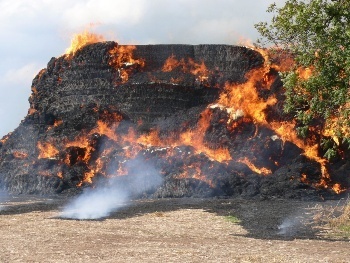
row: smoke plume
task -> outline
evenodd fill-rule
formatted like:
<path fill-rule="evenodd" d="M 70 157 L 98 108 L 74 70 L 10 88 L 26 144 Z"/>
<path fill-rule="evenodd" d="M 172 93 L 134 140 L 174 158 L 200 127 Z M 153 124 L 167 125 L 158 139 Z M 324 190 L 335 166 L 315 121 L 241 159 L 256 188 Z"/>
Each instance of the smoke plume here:
<path fill-rule="evenodd" d="M 143 194 L 154 189 L 162 183 L 162 178 L 158 170 L 152 165 L 141 158 L 137 158 L 126 162 L 124 167 L 128 170 L 128 174 L 123 176 L 117 176 L 106 180 L 102 180 L 93 188 L 85 189 L 83 193 L 66 205 L 60 215 L 62 218 L 79 219 L 96 219 L 103 218 L 108 216 L 122 207 L 126 206 L 129 201 L 134 197 L 138 197 Z"/>
<path fill-rule="evenodd" d="M 278 234 L 284 236 L 288 237 L 292 237 L 296 235 L 301 231 L 304 226 L 307 219 L 307 215 L 303 214 L 298 215 L 290 216 L 284 219 L 282 223 L 278 226 Z"/>

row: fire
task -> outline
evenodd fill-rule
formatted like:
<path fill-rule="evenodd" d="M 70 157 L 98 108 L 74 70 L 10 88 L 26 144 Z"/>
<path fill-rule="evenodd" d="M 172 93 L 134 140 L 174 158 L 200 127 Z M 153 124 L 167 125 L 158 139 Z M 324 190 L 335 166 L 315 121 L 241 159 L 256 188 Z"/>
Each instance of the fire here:
<path fill-rule="evenodd" d="M 136 143 L 148 147 L 152 146 L 163 147 L 172 147 L 172 148 L 183 145 L 189 145 L 195 148 L 195 151 L 197 154 L 202 153 L 206 154 L 210 159 L 215 160 L 219 162 L 224 162 L 228 161 L 232 159 L 230 155 L 229 150 L 225 148 L 211 149 L 205 145 L 204 136 L 206 131 L 210 125 L 211 115 L 209 108 L 204 111 L 200 114 L 200 119 L 196 128 L 191 130 L 184 131 L 180 135 L 176 137 L 160 138 L 158 130 L 153 130 L 148 133 L 137 136 L 134 130 L 130 129 L 128 135 L 123 137 L 122 140 L 125 143 Z M 135 155 L 135 151 L 134 153 L 131 155 Z"/>
<path fill-rule="evenodd" d="M 249 117 L 253 119 L 254 122 L 261 124 L 267 125 L 266 116 L 264 110 L 269 106 L 274 105 L 277 101 L 274 96 L 269 97 L 266 101 L 260 97 L 256 89 L 256 85 L 257 81 L 261 81 L 263 75 L 265 75 L 264 70 L 260 69 L 256 69 L 251 72 L 247 75 L 248 81 L 242 84 L 234 85 L 236 84 L 225 84 L 225 91 L 221 93 L 218 104 L 222 105 L 230 110 L 230 112 L 237 112 L 237 110 L 241 111 L 245 117 Z"/>
<path fill-rule="evenodd" d="M 319 186 L 324 186 L 326 181 L 329 182 L 330 178 L 327 168 L 327 161 L 325 158 L 319 157 L 318 151 L 319 146 L 317 142 L 308 144 L 303 140 L 299 138 L 296 132 L 295 127 L 296 125 L 294 121 L 292 122 L 270 122 L 271 127 L 279 136 L 284 142 L 289 141 L 293 143 L 304 151 L 303 155 L 304 155 L 310 159 L 316 161 L 321 165 L 322 179 L 325 183 L 320 183 Z"/>
<path fill-rule="evenodd" d="M 55 120 L 53 124 L 53 125 L 48 127 L 47 130 L 48 131 L 61 125 L 62 123 L 63 125 L 63 121 L 61 120 Z"/>
<path fill-rule="evenodd" d="M 306 184 L 309 184 L 309 182 L 307 178 L 307 176 L 304 172 L 301 176 L 300 181 Z"/>
<path fill-rule="evenodd" d="M 295 131 L 296 121 L 273 122 L 267 120 L 267 111 L 269 107 L 273 107 L 277 102 L 276 96 L 272 95 L 262 98 L 261 94 L 268 90 L 275 80 L 271 73 L 272 69 L 284 71 L 291 68 L 291 58 L 286 62 L 288 65 L 270 63 L 268 50 L 255 49 L 265 58 L 265 64 L 260 68 L 254 69 L 246 74 L 246 82 L 237 84 L 227 82 L 223 88 L 217 101 L 201 112 L 196 126 L 187 129 L 183 129 L 181 133 L 166 138 L 156 129 L 152 129 L 148 133 L 138 134 L 137 128 L 130 128 L 128 133 L 117 134 L 118 127 L 123 118 L 117 113 L 100 112 L 100 117 L 97 121 L 95 127 L 72 141 L 68 141 L 57 148 L 66 150 L 70 147 L 77 147 L 79 152 L 77 160 L 84 162 L 87 169 L 82 179 L 76 186 L 81 186 L 85 183 L 91 184 L 95 175 L 110 176 L 126 175 L 128 172 L 125 164 L 126 160 L 135 158 L 140 151 L 154 147 L 164 147 L 167 154 L 171 155 L 174 148 L 181 146 L 191 146 L 190 153 L 203 154 L 212 161 L 216 161 L 225 164 L 234 159 L 231 155 L 230 150 L 224 146 L 215 148 L 209 146 L 204 137 L 211 128 L 214 109 L 218 107 L 227 112 L 228 120 L 224 119 L 226 127 L 230 132 L 246 121 L 269 128 L 284 142 L 290 141 L 303 150 L 306 157 L 316 161 L 321 165 L 322 175 L 321 181 L 313 186 L 317 187 L 332 188 L 337 194 L 343 190 L 340 184 L 332 184 L 327 168 L 327 160 L 318 156 L 318 144 L 300 139 Z M 129 45 L 124 46 L 116 45 L 109 52 L 109 64 L 119 73 L 116 84 L 122 84 L 127 82 L 134 71 L 145 66 L 145 61 L 141 58 L 134 58 L 135 46 Z M 177 59 L 174 54 L 166 59 L 161 69 L 164 72 L 179 71 L 193 75 L 202 84 L 207 81 L 211 73 L 202 60 L 200 64 L 189 58 Z M 105 162 L 114 147 L 104 148 L 99 158 L 94 157 L 95 147 L 89 138 L 94 134 L 104 135 L 121 146 L 116 158 L 115 172 L 109 174 L 105 170 Z M 89 44 L 104 41 L 103 37 L 86 31 L 74 36 L 71 47 L 65 51 L 68 57 L 73 56 L 82 47 Z M 199 164 L 191 164 L 176 178 L 190 178 L 200 180 L 207 183 L 210 187 L 215 187 L 213 183 L 202 170 Z M 55 146 L 47 142 L 38 142 L 37 147 L 39 151 L 39 159 L 46 158 L 50 159 L 58 157 L 59 151 Z M 246 157 L 241 157 L 237 161 L 246 165 L 255 173 L 266 176 L 272 174 L 272 170 L 265 167 L 259 167 L 251 160 Z M 299 68 L 297 72 L 301 78 L 307 80 L 312 74 L 312 68 Z M 333 138 L 335 142 L 339 143 L 333 130 L 333 124 L 328 122 L 328 128 L 323 134 Z M 62 162 L 69 166 L 75 165 L 69 152 Z M 300 182 L 309 183 L 307 174 L 302 173 L 300 178 Z M 25 153 L 18 152 L 13 154 L 17 158 L 27 158 Z M 62 124 L 63 120 L 55 120 L 53 128 Z M 171 79 L 173 83 L 181 82 L 181 77 Z M 56 177 L 63 178 L 63 172 L 58 172 Z M 29 114 L 33 114 L 36 110 L 31 108 Z M 254 137 L 258 136 L 259 132 L 257 128 Z M 95 107 L 95 113 L 99 113 L 99 108 Z M 36 90 L 33 86 L 32 91 L 36 95 Z M 138 120 L 140 126 L 143 120 Z M 277 167 L 279 162 L 274 161 Z M 5 137 L 1 142 L 6 142 Z M 167 156 L 170 161 L 172 156 Z"/>
<path fill-rule="evenodd" d="M 204 142 L 204 134 L 199 133 L 197 132 L 201 129 L 199 129 L 192 131 L 188 131 L 181 134 L 180 137 L 179 141 L 175 141 L 171 146 L 190 145 L 195 148 L 195 152 L 198 154 L 203 153 L 211 159 L 220 162 L 224 162 L 228 161 L 232 159 L 228 149 L 226 148 L 211 149 L 206 146 Z"/>
<path fill-rule="evenodd" d="M 121 115 L 115 112 L 114 113 L 110 113 L 106 111 L 104 111 L 101 115 L 99 120 L 97 122 L 97 127 L 96 127 L 91 131 L 90 131 L 89 135 L 96 133 L 107 136 L 110 139 L 114 141 L 118 141 L 118 137 L 116 131 L 118 127 L 120 122 L 123 118 Z"/>
<path fill-rule="evenodd" d="M 278 123 L 272 121 L 271 126 L 274 130 L 280 137 L 284 141 L 290 141 L 300 148 L 304 151 L 303 155 L 307 156 L 306 157 L 319 163 L 321 167 L 322 178 L 321 178 L 319 183 L 313 186 L 320 188 L 327 188 L 331 187 L 332 183 L 330 177 L 327 167 L 328 162 L 326 159 L 319 156 L 319 147 L 318 143 L 314 142 L 315 143 L 308 144 L 303 140 L 298 137 L 295 128 L 295 122 L 282 122 Z M 306 174 L 302 174 L 301 181 L 308 184 L 307 176 Z M 336 185 L 335 183 L 333 187 Z M 334 187 L 337 188 L 339 187 Z"/>
<path fill-rule="evenodd" d="M 312 67 L 308 68 L 309 67 L 305 68 L 299 67 L 296 71 L 296 72 L 299 76 L 300 78 L 304 80 L 308 80 L 312 75 L 313 73 L 313 69 Z"/>
<path fill-rule="evenodd" d="M 248 48 L 254 48 L 254 46 L 251 39 L 243 37 L 244 36 L 238 36 L 238 41 L 235 43 L 240 46 L 244 46 Z"/>
<path fill-rule="evenodd" d="M 172 56 L 168 57 L 164 64 L 162 68 L 162 71 L 166 72 L 170 72 L 179 67 L 181 67 L 182 71 L 185 71 L 186 66 L 185 68 L 186 63 L 185 63 L 184 59 L 181 59 L 180 61 L 176 59 L 174 55 L 170 55 Z"/>
<path fill-rule="evenodd" d="M 304 150 L 304 155 L 310 159 L 318 162 L 321 166 L 322 178 L 318 186 L 327 188 L 330 181 L 330 176 L 327 169 L 327 160 L 318 156 L 318 143 L 306 142 L 298 137 L 295 127 L 296 125 L 295 121 L 287 122 L 267 122 L 265 111 L 268 106 L 273 106 L 277 101 L 275 97 L 271 96 L 266 99 L 260 98 L 256 86 L 259 81 L 264 83 L 264 87 L 268 88 L 275 79 L 269 79 L 269 72 L 271 68 L 285 70 L 291 70 L 293 61 L 288 55 L 286 61 L 279 61 L 281 64 L 273 64 L 269 63 L 270 59 L 268 50 L 256 49 L 264 57 L 265 63 L 262 68 L 253 70 L 247 74 L 247 82 L 237 85 L 225 84 L 225 92 L 222 92 L 217 104 L 225 108 L 230 114 L 231 120 L 235 120 L 237 111 L 245 117 L 251 118 L 253 122 L 268 127 L 276 132 L 276 133 L 282 141 L 290 141 L 300 148 Z M 244 162 L 252 170 L 260 174 L 271 174 L 270 170 L 264 168 L 260 169 L 254 166 L 250 160 L 245 158 L 240 162 Z M 306 80 L 311 77 L 314 68 L 299 68 L 297 72 L 301 78 Z M 327 134 L 332 136 L 337 141 L 332 129 L 328 129 Z M 236 122 L 228 121 L 232 125 L 236 125 Z"/>
<path fill-rule="evenodd" d="M 20 151 L 15 151 L 14 153 L 13 151 L 13 156 L 18 159 L 24 159 L 28 157 L 28 153 Z"/>
<path fill-rule="evenodd" d="M 83 183 L 87 183 L 91 184 L 92 183 L 92 179 L 95 175 L 95 171 L 96 170 L 92 169 L 90 171 L 85 173 L 84 176 L 83 180 L 78 183 L 77 186 L 77 187 L 81 187 Z"/>
<path fill-rule="evenodd" d="M 0 141 L 0 143 L 5 144 L 7 140 L 8 140 L 12 133 L 9 133 L 3 137 Z"/>
<path fill-rule="evenodd" d="M 190 145 L 194 147 L 197 153 L 204 153 L 210 158 L 219 162 L 224 162 L 228 161 L 232 159 L 228 149 L 223 148 L 213 149 L 208 148 L 205 144 L 204 139 L 205 133 L 210 125 L 211 117 L 211 110 L 208 108 L 202 112 L 199 119 L 196 129 L 187 131 L 181 134 L 179 141 L 175 141 L 172 146 L 185 145 Z"/>
<path fill-rule="evenodd" d="M 54 146 L 51 144 L 47 142 L 43 142 L 43 143 L 39 141 L 37 145 L 38 151 L 39 149 L 39 154 L 38 159 L 44 159 L 44 158 L 48 159 L 52 159 L 56 158 L 56 157 L 59 153 L 58 149 Z"/>
<path fill-rule="evenodd" d="M 38 78 L 40 79 L 46 71 L 46 69 L 41 69 L 38 74 Z M 33 93 L 37 93 L 36 89 L 37 88 L 33 87 L 35 90 L 32 89 Z"/>
<path fill-rule="evenodd" d="M 110 60 L 109 64 L 119 72 L 119 76 L 121 80 L 121 83 L 124 83 L 128 81 L 131 71 L 136 67 L 144 67 L 145 63 L 143 59 L 134 59 L 133 56 L 133 52 L 136 48 L 136 47 L 132 45 L 120 46 L 118 45 L 109 51 L 110 56 Z"/>
<path fill-rule="evenodd" d="M 247 157 L 245 157 L 237 161 L 245 164 L 254 172 L 262 175 L 267 175 L 272 174 L 272 171 L 269 169 L 264 167 L 260 168 L 256 167 Z"/>
<path fill-rule="evenodd" d="M 327 121 L 324 128 L 323 135 L 327 137 L 331 137 L 337 145 L 340 145 L 340 136 L 339 132 L 336 132 L 337 128 L 335 127 L 341 127 L 340 130 L 341 135 L 344 137 L 350 138 L 350 128 L 346 128 L 347 126 L 341 124 L 348 121 L 348 117 L 346 116 L 340 116 L 339 112 L 336 112 L 334 116 Z M 346 103 L 343 107 L 348 108 L 350 108 L 350 103 Z"/>
<path fill-rule="evenodd" d="M 183 172 L 175 177 L 175 178 L 180 179 L 187 179 L 191 178 L 196 179 L 202 181 L 206 183 L 212 188 L 216 187 L 215 186 L 214 183 L 203 174 L 201 169 L 197 164 L 193 164 L 189 166 L 183 171 Z"/>
<path fill-rule="evenodd" d="M 204 82 L 208 80 L 210 72 L 203 61 L 200 63 L 196 63 L 193 59 L 189 58 L 187 61 L 183 58 L 180 60 L 176 59 L 175 55 L 170 55 L 172 56 L 168 57 L 163 66 L 162 69 L 163 72 L 170 72 L 174 70 L 179 69 L 183 72 L 186 73 L 190 73 L 195 76 L 196 76 L 196 80 L 203 84 Z M 173 83 L 177 83 L 176 79 Z"/>
<path fill-rule="evenodd" d="M 60 171 L 57 173 L 57 177 L 61 179 L 63 179 L 63 175 L 62 171 Z"/>
<path fill-rule="evenodd" d="M 337 183 L 333 185 L 332 189 L 335 193 L 339 194 L 345 191 L 346 191 L 346 189 L 341 187 L 342 186 L 338 183 Z"/>
<path fill-rule="evenodd" d="M 115 132 L 117 125 L 113 125 L 113 127 L 111 128 L 107 126 L 109 125 L 101 120 L 98 120 L 97 123 L 97 127 L 94 129 L 93 129 L 91 133 L 97 133 L 101 135 L 103 135 L 102 134 L 115 141 L 117 141 L 118 138 Z"/>
<path fill-rule="evenodd" d="M 71 147 L 76 147 L 80 148 L 85 149 L 84 155 L 81 158 L 81 160 L 87 163 L 90 160 L 92 151 L 93 151 L 93 148 L 86 137 L 83 136 L 76 139 L 77 140 L 67 142 L 65 146 L 66 148 Z"/>
<path fill-rule="evenodd" d="M 99 158 L 92 163 L 90 163 L 92 154 L 96 150 L 92 144 L 88 137 L 94 134 L 104 135 L 110 139 L 116 142 L 118 141 L 118 137 L 115 131 L 118 126 L 120 121 L 122 120 L 122 116 L 116 113 L 109 113 L 105 111 L 101 115 L 101 119 L 97 121 L 97 126 L 88 133 L 88 135 L 79 137 L 75 140 L 66 142 L 65 147 L 66 149 L 70 147 L 77 147 L 78 149 L 82 149 L 82 152 L 78 153 L 77 160 L 75 161 L 82 161 L 87 164 L 89 170 L 85 173 L 83 178 L 77 185 L 79 188 L 84 183 L 92 184 L 92 178 L 98 173 L 106 174 L 102 171 L 104 163 L 102 159 L 107 154 L 112 150 L 110 148 L 104 149 Z M 67 154 L 64 163 L 69 166 L 73 165 L 71 162 L 71 158 L 70 154 Z"/>
<path fill-rule="evenodd" d="M 37 110 L 33 108 L 29 108 L 28 113 L 28 115 L 31 115 L 37 112 Z"/>
<path fill-rule="evenodd" d="M 84 32 L 80 33 L 74 35 L 71 41 L 71 45 L 70 47 L 66 49 L 65 54 L 69 57 L 74 56 L 77 51 L 86 45 L 95 43 L 105 41 L 104 37 L 101 35 L 96 34 L 89 32 L 86 29 Z"/>
<path fill-rule="evenodd" d="M 146 146 L 163 146 L 165 145 L 159 137 L 158 132 L 157 130 L 154 130 L 149 133 L 144 135 L 141 135 L 136 141 L 136 142 Z"/>
<path fill-rule="evenodd" d="M 32 92 L 35 96 L 38 92 L 37 90 L 36 87 L 32 86 L 31 89 Z M 40 73 L 44 70 L 41 70 L 38 75 L 40 75 Z M 43 74 L 43 73 L 42 72 L 42 74 Z"/>
<path fill-rule="evenodd" d="M 52 126 L 56 127 L 60 126 L 63 122 L 62 120 L 55 120 L 54 123 L 54 125 Z"/>

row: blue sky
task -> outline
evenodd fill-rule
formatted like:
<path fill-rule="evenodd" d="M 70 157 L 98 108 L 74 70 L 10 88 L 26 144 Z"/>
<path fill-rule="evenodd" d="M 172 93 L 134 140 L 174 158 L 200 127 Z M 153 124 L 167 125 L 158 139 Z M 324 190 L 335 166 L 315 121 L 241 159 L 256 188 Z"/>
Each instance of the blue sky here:
<path fill-rule="evenodd" d="M 92 24 L 91 31 L 103 35 L 108 40 L 114 40 L 121 44 L 237 44 L 249 38 L 253 43 L 259 36 L 253 25 L 258 21 L 270 21 L 271 15 L 266 13 L 266 9 L 273 0 L 159 0 L 77 0 L 73 1 L 63 0 L 0 0 L 0 33 L 2 37 L 0 44 L 0 138 L 17 127 L 22 119 L 26 116 L 29 105 L 28 101 L 32 80 L 41 68 L 45 68 L 51 57 L 59 57 L 70 44 L 70 40 L 73 34 L 81 32 Z M 274 1 L 282 4 L 284 0 Z"/>

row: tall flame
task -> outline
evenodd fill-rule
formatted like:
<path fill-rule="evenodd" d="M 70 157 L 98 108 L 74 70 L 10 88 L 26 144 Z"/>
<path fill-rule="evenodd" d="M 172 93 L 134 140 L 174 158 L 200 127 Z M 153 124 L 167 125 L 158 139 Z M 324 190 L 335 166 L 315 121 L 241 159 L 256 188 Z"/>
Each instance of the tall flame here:
<path fill-rule="evenodd" d="M 277 102 L 276 98 L 272 96 L 265 100 L 259 97 L 259 95 L 256 89 L 256 83 L 261 80 L 262 76 L 265 74 L 264 69 L 257 69 L 247 74 L 248 81 L 242 84 L 234 85 L 236 84 L 226 84 L 225 88 L 225 92 L 222 92 L 218 102 L 219 104 L 231 109 L 232 112 L 235 112 L 240 109 L 245 117 L 250 117 L 257 123 L 267 125 L 266 116 L 264 111 L 268 106 L 273 105 Z"/>
<path fill-rule="evenodd" d="M 75 55 L 76 52 L 83 47 L 89 44 L 105 41 L 104 37 L 101 35 L 100 35 L 90 32 L 86 30 L 81 33 L 75 34 L 72 39 L 70 47 L 66 49 L 65 54 L 69 56 L 71 56 Z"/>

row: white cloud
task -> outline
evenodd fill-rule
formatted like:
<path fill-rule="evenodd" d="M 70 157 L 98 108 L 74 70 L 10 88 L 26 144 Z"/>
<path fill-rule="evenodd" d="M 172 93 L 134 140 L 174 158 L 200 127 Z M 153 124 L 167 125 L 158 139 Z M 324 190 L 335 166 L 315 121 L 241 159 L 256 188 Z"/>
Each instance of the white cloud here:
<path fill-rule="evenodd" d="M 123 24 L 135 24 L 140 21 L 143 14 L 143 6 L 148 2 L 141 0 L 118 1 L 112 0 L 90 0 L 88 1 L 74 1 L 74 5 L 72 7 L 68 7 L 64 12 L 62 16 L 62 22 L 70 28 L 82 27 L 87 25 L 90 23 L 112 24 L 114 25 Z"/>
<path fill-rule="evenodd" d="M 0 138 L 7 133 L 13 130 L 17 127 L 20 122 L 25 116 L 29 107 L 28 98 L 31 92 L 30 87 L 33 79 L 40 69 L 37 63 L 30 63 L 17 68 L 13 68 L 5 70 L 0 71 L 0 90 L 1 94 L 0 101 Z"/>
<path fill-rule="evenodd" d="M 3 78 L 4 82 L 4 84 L 16 84 L 24 85 L 30 87 L 31 82 L 38 72 L 39 72 L 40 68 L 37 63 L 31 63 L 26 65 L 25 65 L 17 69 L 11 69 L 6 72 L 5 73 Z"/>

